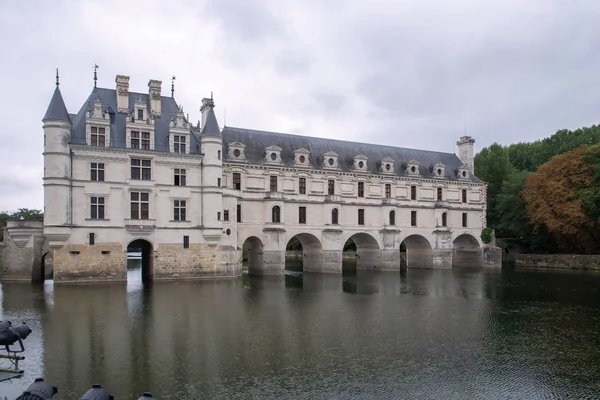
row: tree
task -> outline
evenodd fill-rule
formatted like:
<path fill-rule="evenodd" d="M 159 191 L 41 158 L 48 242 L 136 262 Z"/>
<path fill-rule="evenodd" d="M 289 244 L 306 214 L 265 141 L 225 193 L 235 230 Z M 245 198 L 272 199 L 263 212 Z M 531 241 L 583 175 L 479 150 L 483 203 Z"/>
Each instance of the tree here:
<path fill-rule="evenodd" d="M 42 210 L 22 208 L 15 212 L 0 212 L 0 241 L 4 240 L 3 239 L 3 229 L 6 225 L 8 220 L 17 220 L 21 219 L 30 220 L 43 220 L 43 215 Z"/>
<path fill-rule="evenodd" d="M 507 149 L 496 143 L 487 148 L 482 149 L 477 155 L 474 160 L 476 174 L 479 178 L 488 183 L 487 200 L 487 218 L 489 226 L 494 227 L 498 225 L 500 221 L 500 217 L 496 211 L 497 197 L 501 190 L 503 182 L 515 171 L 510 162 Z"/>
<path fill-rule="evenodd" d="M 584 145 L 573 151 L 556 156 L 528 177 L 523 195 L 526 205 L 527 214 L 535 229 L 546 228 L 563 250 L 593 252 L 597 247 L 596 240 L 600 238 L 600 225 L 587 215 L 581 198 L 580 190 L 593 187 L 595 176 L 594 165 L 585 156 L 589 154 L 589 146 Z"/>

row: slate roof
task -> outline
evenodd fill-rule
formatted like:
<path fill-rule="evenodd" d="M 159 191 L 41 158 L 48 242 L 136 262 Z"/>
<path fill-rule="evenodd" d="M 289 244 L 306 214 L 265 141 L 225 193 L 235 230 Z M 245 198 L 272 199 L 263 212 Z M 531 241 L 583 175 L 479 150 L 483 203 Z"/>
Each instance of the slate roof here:
<path fill-rule="evenodd" d="M 221 136 L 221 132 L 212 106 L 208 111 L 206 121 L 202 130 L 202 135 L 213 136 Z"/>
<path fill-rule="evenodd" d="M 464 165 L 455 154 L 448 153 L 362 143 L 297 135 L 261 131 L 231 127 L 224 127 L 222 132 L 223 140 L 223 153 L 227 159 L 229 143 L 240 142 L 245 145 L 245 155 L 248 163 L 261 165 L 266 164 L 265 157 L 267 146 L 276 145 L 282 149 L 281 154 L 282 164 L 290 167 L 294 165 L 294 151 L 303 148 L 310 151 L 309 161 L 311 169 L 322 170 L 322 154 L 332 151 L 338 154 L 339 170 L 346 171 L 353 171 L 354 156 L 361 155 L 368 157 L 367 166 L 370 173 L 381 174 L 379 168 L 381 160 L 390 156 L 394 161 L 394 170 L 396 176 L 407 176 L 404 169 L 409 161 L 414 160 L 419 161 L 420 175 L 423 179 L 433 177 L 429 167 L 441 162 L 445 165 L 445 175 L 448 180 L 458 180 L 454 171 Z M 480 179 L 470 173 L 470 182 L 482 183 Z"/>
<path fill-rule="evenodd" d="M 43 119 L 53 119 L 66 121 L 71 122 L 71 120 L 63 99 L 58 85 L 57 85 L 54 92 L 47 110 L 45 114 Z"/>
<path fill-rule="evenodd" d="M 86 145 L 86 111 L 88 108 L 93 109 L 93 102 L 96 95 L 102 103 L 102 110 L 108 110 L 110 117 L 110 146 L 117 148 L 126 148 L 126 114 L 116 112 L 117 106 L 116 89 L 95 88 L 89 96 L 73 120 L 73 131 L 70 143 Z M 170 150 L 169 143 L 169 126 L 171 117 L 176 115 L 178 108 L 176 101 L 172 97 L 161 96 L 161 116 L 156 118 L 154 123 L 155 141 L 155 151 L 167 152 Z M 129 92 L 129 103 L 128 107 L 132 110 L 135 102 L 141 99 L 146 105 L 147 110 L 150 110 L 149 95 L 143 93 Z M 190 154 L 200 154 L 198 131 L 191 129 L 191 135 Z"/>

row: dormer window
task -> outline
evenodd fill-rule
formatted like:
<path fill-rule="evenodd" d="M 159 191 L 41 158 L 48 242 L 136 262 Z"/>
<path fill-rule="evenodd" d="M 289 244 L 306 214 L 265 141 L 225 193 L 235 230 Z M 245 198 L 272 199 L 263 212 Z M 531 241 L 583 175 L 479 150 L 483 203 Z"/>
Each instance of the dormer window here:
<path fill-rule="evenodd" d="M 406 173 L 410 176 L 419 176 L 420 174 L 419 167 L 419 163 L 418 161 L 413 159 L 407 163 Z"/>
<path fill-rule="evenodd" d="M 303 148 L 301 148 L 294 151 L 294 164 L 297 166 L 308 166 L 309 164 L 309 156 L 310 152 Z"/>
<path fill-rule="evenodd" d="M 391 174 L 394 173 L 394 159 L 390 158 L 391 157 L 387 157 L 381 160 L 380 172 L 387 174 Z"/>
<path fill-rule="evenodd" d="M 174 135 L 174 152 L 177 153 L 185 154 L 186 152 L 186 136 L 180 135 Z"/>
<path fill-rule="evenodd" d="M 433 176 L 439 178 L 444 178 L 445 176 L 445 166 L 443 163 L 439 162 L 437 163 L 431 167 L 431 171 Z"/>
<path fill-rule="evenodd" d="M 281 163 L 281 153 L 282 149 L 277 146 L 273 145 L 266 148 L 265 157 L 266 162 L 269 163 Z"/>
<path fill-rule="evenodd" d="M 86 115 L 86 143 L 91 146 L 100 147 L 110 147 L 110 117 L 107 112 L 102 110 L 102 103 L 100 98 L 96 96 L 93 103 L 93 109 L 88 104 L 88 109 Z"/>
<path fill-rule="evenodd" d="M 138 109 L 137 112 L 137 118 L 138 120 L 142 120 L 144 119 L 144 115 L 142 114 L 144 114 L 143 109 Z"/>
<path fill-rule="evenodd" d="M 326 153 L 323 156 L 322 165 L 324 168 L 331 169 L 336 169 L 339 167 L 338 160 L 339 156 L 336 152 L 331 151 Z"/>
<path fill-rule="evenodd" d="M 361 154 L 354 156 L 354 161 L 353 165 L 355 171 L 367 171 L 367 162 L 368 158 L 365 156 Z"/>
<path fill-rule="evenodd" d="M 458 180 L 469 180 L 470 178 L 469 168 L 467 165 L 463 164 L 460 168 L 459 167 L 456 172 Z"/>
<path fill-rule="evenodd" d="M 106 145 L 106 132 L 104 127 L 99 127 L 93 126 L 90 128 L 91 132 L 91 146 L 100 147 L 105 147 Z"/>
<path fill-rule="evenodd" d="M 239 142 L 235 142 L 228 145 L 228 154 L 227 156 L 228 160 L 239 161 L 244 161 L 245 159 L 245 146 L 243 143 Z"/>

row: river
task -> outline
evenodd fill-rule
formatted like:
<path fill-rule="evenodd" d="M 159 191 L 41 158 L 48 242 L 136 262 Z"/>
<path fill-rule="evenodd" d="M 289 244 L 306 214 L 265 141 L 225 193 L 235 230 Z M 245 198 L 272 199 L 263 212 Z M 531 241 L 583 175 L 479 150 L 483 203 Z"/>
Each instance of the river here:
<path fill-rule="evenodd" d="M 170 399 L 410 399 L 521 399 L 600 398 L 600 273 L 473 269 L 459 270 L 409 270 L 403 273 L 351 273 L 345 276 L 309 274 L 273 278 L 247 277 L 220 281 L 160 282 L 142 286 L 138 270 L 129 271 L 129 284 L 30 285 L 26 284 L 1 284 L 1 318 L 17 322 L 26 321 L 34 331 L 26 341 L 25 377 L 0 384 L 0 394 L 12 400 L 38 376 L 42 376 L 60 389 L 55 399 L 78 399 L 94 382 L 104 385 L 118 400 L 138 398 L 146 390 L 159 400 Z"/>

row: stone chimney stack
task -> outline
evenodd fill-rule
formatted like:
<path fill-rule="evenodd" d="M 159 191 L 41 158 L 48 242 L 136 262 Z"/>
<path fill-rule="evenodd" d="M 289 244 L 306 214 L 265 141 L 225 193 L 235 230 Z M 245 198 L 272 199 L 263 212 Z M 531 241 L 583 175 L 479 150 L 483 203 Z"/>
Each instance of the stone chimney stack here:
<path fill-rule="evenodd" d="M 201 129 L 203 129 L 206 123 L 208 113 L 210 109 L 214 108 L 214 102 L 212 96 L 212 92 L 211 94 L 211 98 L 203 98 L 202 101 L 202 105 L 200 109 L 202 117 L 201 125 Z"/>
<path fill-rule="evenodd" d="M 463 164 L 467 166 L 471 174 L 474 174 L 474 145 L 475 141 L 472 137 L 468 136 L 464 136 L 459 138 L 457 142 L 458 150 L 458 157 Z"/>
<path fill-rule="evenodd" d="M 117 75 L 115 80 L 116 84 L 117 100 L 117 111 L 120 112 L 125 113 L 129 112 L 129 83 L 130 77 L 122 75 Z"/>
<path fill-rule="evenodd" d="M 161 116 L 161 89 L 162 81 L 156 80 L 150 80 L 148 83 L 149 90 L 150 106 L 150 114 L 154 116 Z"/>

